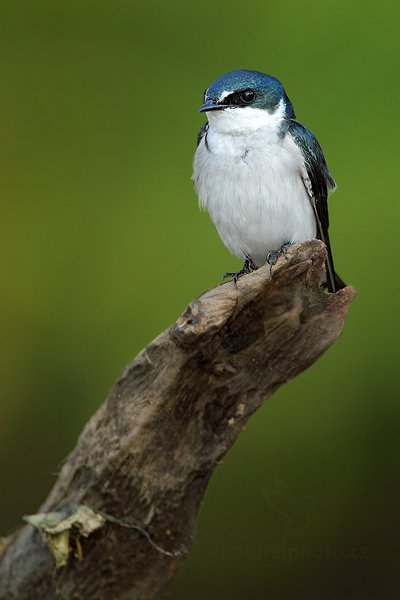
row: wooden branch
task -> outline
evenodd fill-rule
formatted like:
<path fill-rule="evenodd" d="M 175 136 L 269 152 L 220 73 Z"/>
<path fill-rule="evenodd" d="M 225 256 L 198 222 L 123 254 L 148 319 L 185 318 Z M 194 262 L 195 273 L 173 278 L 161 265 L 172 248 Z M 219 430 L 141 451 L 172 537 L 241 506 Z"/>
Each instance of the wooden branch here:
<path fill-rule="evenodd" d="M 40 509 L 41 513 L 59 512 L 48 517 L 47 528 L 35 517 L 36 528 L 28 525 L 4 542 L 0 565 L 0 598 L 24 600 L 47 599 L 112 600 L 160 598 L 191 547 L 197 513 L 214 468 L 234 442 L 250 415 L 281 385 L 311 365 L 338 337 L 354 294 L 353 288 L 348 287 L 334 294 L 325 294 L 320 286 L 324 270 L 325 248 L 321 241 L 313 240 L 293 247 L 288 260 L 280 259 L 271 278 L 268 265 L 241 278 L 237 290 L 232 282 L 214 288 L 190 304 L 178 321 L 146 347 L 125 370 L 103 404 L 86 425 L 73 452 L 69 455 L 49 496 Z M 54 522 L 60 534 L 60 522 L 67 530 L 67 555 L 58 567 L 45 539 L 60 542 L 55 533 Z M 82 523 L 81 506 L 100 520 L 92 530 Z"/>

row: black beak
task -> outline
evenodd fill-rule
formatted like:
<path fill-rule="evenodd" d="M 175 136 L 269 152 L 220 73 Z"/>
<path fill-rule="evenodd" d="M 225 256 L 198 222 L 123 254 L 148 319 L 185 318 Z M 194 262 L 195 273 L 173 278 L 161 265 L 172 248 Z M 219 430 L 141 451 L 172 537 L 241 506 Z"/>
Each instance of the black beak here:
<path fill-rule="evenodd" d="M 215 100 L 211 99 L 209 99 L 200 107 L 199 112 L 207 112 L 217 110 L 221 110 L 227 107 L 226 105 L 218 104 L 217 104 Z"/>

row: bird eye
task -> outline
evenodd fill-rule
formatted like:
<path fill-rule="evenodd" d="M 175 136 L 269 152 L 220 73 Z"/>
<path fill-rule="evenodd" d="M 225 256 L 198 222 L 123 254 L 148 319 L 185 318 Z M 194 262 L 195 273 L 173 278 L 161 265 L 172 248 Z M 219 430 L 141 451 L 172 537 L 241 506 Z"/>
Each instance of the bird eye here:
<path fill-rule="evenodd" d="M 240 100 L 246 104 L 249 104 L 253 102 L 255 98 L 255 93 L 254 91 L 250 89 L 245 89 L 247 90 L 242 91 L 240 95 Z"/>

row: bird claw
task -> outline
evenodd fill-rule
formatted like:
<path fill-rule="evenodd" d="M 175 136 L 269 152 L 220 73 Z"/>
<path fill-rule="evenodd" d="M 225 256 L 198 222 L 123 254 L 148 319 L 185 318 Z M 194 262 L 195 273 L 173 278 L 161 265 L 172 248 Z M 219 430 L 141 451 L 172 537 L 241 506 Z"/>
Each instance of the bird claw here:
<path fill-rule="evenodd" d="M 221 283 L 225 283 L 225 280 L 228 279 L 232 279 L 235 286 L 236 288 L 237 286 L 237 281 L 240 276 L 243 273 L 240 271 L 236 273 L 231 272 L 227 272 L 222 276 Z"/>
<path fill-rule="evenodd" d="M 284 256 L 286 260 L 290 260 L 289 259 L 287 255 L 287 252 L 289 249 L 293 244 L 292 242 L 285 242 L 279 249 L 268 252 L 267 257 L 267 262 L 270 266 L 270 274 L 272 278 L 272 267 L 276 264 L 278 260 L 282 255 Z"/>
<path fill-rule="evenodd" d="M 237 289 L 237 282 L 240 277 L 241 276 L 250 273 L 255 267 L 253 263 L 252 263 L 250 259 L 246 259 L 242 269 L 240 271 L 236 272 L 227 272 L 223 275 L 221 283 L 225 283 L 225 279 L 231 278 L 232 279 L 235 286 Z"/>

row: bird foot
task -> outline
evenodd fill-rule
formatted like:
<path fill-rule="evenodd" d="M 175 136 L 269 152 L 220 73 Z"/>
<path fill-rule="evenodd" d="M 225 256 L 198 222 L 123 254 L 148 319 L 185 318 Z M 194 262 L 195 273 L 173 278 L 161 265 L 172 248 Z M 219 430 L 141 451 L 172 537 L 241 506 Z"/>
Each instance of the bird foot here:
<path fill-rule="evenodd" d="M 224 283 L 226 279 L 230 278 L 231 279 L 232 279 L 236 288 L 237 288 L 237 282 L 240 277 L 241 276 L 249 273 L 256 268 L 255 267 L 255 266 L 250 259 L 246 259 L 242 269 L 240 271 L 236 272 L 227 272 L 223 275 L 222 279 L 222 283 Z"/>
<path fill-rule="evenodd" d="M 267 262 L 270 266 L 270 273 L 272 277 L 272 269 L 278 260 L 282 255 L 284 256 L 286 260 L 289 260 L 287 254 L 287 253 L 289 249 L 293 244 L 293 242 L 287 242 L 283 243 L 281 247 L 279 249 L 268 252 L 267 257 Z"/>

